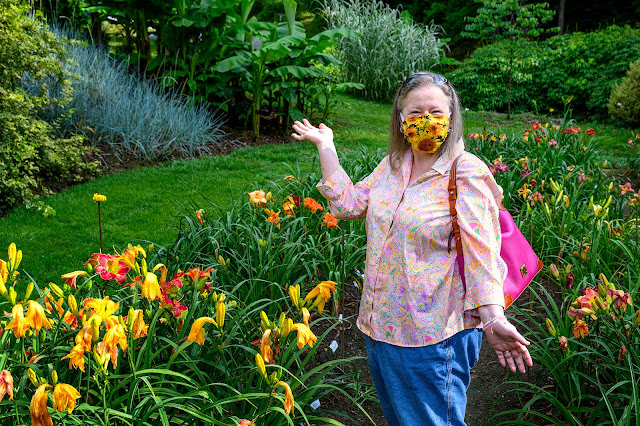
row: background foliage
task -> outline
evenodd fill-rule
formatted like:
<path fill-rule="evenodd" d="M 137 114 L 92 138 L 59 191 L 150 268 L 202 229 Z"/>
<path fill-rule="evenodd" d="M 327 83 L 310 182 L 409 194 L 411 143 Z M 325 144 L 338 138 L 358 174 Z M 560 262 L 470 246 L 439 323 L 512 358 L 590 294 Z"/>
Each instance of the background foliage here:
<path fill-rule="evenodd" d="M 96 172 L 96 163 L 84 163 L 83 156 L 91 150 L 83 145 L 83 138 L 77 136 L 65 137 L 57 132 L 57 127 L 38 118 L 39 113 L 48 106 L 66 104 L 69 100 L 72 92 L 68 75 L 64 68 L 67 58 L 65 49 L 53 34 L 42 27 L 42 21 L 38 15 L 29 18 L 29 5 L 17 5 L 11 0 L 1 0 L 0 5 L 0 95 L 0 192 L 0 214 L 21 203 L 34 206 L 49 214 L 55 213 L 43 203 L 35 200 L 38 196 L 50 193 L 52 187 L 82 180 Z M 55 80 L 59 83 L 61 96 L 57 98 L 49 96 L 44 89 L 35 94 L 27 93 L 21 88 L 20 79 L 26 73 L 33 82 L 42 83 L 47 78 Z"/>
<path fill-rule="evenodd" d="M 480 48 L 456 70 L 448 75 L 456 86 L 465 102 L 479 109 L 505 111 L 508 102 L 504 95 L 508 90 L 507 84 L 509 68 L 508 51 L 514 49 L 516 59 L 513 64 L 513 110 L 518 111 L 529 111 L 538 108 L 562 110 L 563 98 L 573 97 L 572 105 L 576 114 L 588 114 L 604 119 L 611 89 L 625 74 L 630 62 L 640 57 L 640 30 L 629 27 L 611 26 L 603 30 L 590 33 L 575 33 L 554 37 L 541 41 L 498 42 Z"/>

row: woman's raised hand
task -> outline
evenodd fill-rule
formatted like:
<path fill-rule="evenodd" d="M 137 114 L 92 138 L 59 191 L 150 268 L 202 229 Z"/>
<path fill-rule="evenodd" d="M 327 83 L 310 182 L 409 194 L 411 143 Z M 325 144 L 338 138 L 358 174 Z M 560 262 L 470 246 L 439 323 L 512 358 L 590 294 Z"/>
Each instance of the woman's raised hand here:
<path fill-rule="evenodd" d="M 302 122 L 298 121 L 295 121 L 292 127 L 295 132 L 291 136 L 298 141 L 307 140 L 314 144 L 317 148 L 326 147 L 333 147 L 333 131 L 328 127 L 322 123 L 317 127 L 313 126 L 306 118 Z"/>

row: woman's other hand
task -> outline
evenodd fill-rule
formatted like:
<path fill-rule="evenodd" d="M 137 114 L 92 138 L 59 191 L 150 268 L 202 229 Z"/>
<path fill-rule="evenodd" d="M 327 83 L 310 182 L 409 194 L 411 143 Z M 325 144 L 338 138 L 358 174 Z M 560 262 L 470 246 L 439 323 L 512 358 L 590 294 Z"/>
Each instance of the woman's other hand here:
<path fill-rule="evenodd" d="M 487 339 L 497 354 L 500 364 L 504 367 L 508 366 L 512 372 L 516 372 L 516 368 L 522 373 L 526 372 L 525 365 L 530 367 L 533 365 L 531 357 L 527 347 L 530 344 L 505 317 L 493 324 L 485 333 Z"/>
<path fill-rule="evenodd" d="M 317 127 L 313 126 L 306 118 L 301 122 L 296 120 L 292 126 L 295 133 L 291 134 L 293 138 L 299 141 L 305 140 L 309 141 L 319 148 L 330 147 L 334 147 L 333 136 L 333 130 L 322 123 Z"/>

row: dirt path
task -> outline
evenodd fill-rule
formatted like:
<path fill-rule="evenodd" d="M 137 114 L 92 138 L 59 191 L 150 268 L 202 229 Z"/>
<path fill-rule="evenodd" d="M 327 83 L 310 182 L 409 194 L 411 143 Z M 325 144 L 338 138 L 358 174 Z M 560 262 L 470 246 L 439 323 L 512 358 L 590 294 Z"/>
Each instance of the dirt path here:
<path fill-rule="evenodd" d="M 491 417 L 497 412 L 516 407 L 520 404 L 513 394 L 502 398 L 499 402 L 495 402 L 501 392 L 495 392 L 496 387 L 508 379 L 505 369 L 501 367 L 493 350 L 484 338 L 479 362 L 471 372 L 471 382 L 468 394 L 467 413 L 465 421 L 470 426 L 496 425 L 497 421 L 490 421 Z M 346 291 L 345 317 L 347 321 L 344 342 L 344 357 L 358 356 L 367 357 L 363 335 L 355 325 L 355 321 L 359 304 L 359 291 L 354 287 Z M 373 420 L 372 422 L 349 402 L 338 398 L 330 403 L 336 411 L 348 412 L 354 422 L 348 422 L 341 418 L 342 423 L 353 425 L 365 425 L 386 426 L 386 422 L 379 404 L 373 401 L 364 401 L 363 406 Z M 359 381 L 372 386 L 373 382 L 370 373 L 367 361 L 361 360 L 355 363 L 360 373 Z M 334 339 L 341 343 L 340 331 L 336 329 L 329 338 L 328 342 Z"/>

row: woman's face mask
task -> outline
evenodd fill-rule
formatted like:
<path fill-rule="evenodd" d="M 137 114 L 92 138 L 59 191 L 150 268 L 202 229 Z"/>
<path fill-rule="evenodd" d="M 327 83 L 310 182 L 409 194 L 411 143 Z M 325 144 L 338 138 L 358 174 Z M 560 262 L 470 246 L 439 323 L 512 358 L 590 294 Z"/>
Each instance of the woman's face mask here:
<path fill-rule="evenodd" d="M 445 115 L 433 115 L 428 113 L 418 116 L 410 117 L 405 120 L 401 112 L 400 117 L 402 120 L 402 131 L 407 141 L 417 150 L 427 153 L 435 153 L 444 142 L 448 134 L 449 128 L 449 117 Z"/>

